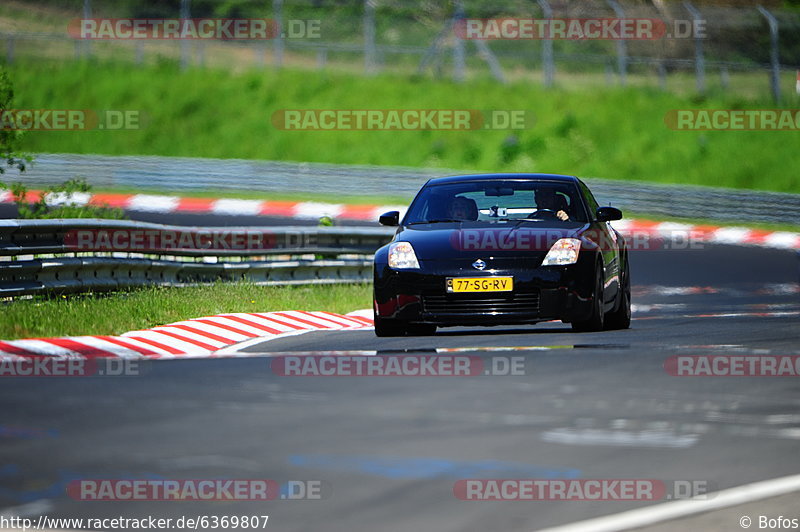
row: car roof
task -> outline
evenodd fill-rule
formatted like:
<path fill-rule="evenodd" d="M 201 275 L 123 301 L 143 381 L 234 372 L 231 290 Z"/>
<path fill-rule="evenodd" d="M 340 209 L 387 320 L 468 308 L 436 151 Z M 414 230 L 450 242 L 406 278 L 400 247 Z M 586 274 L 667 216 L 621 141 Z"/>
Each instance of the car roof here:
<path fill-rule="evenodd" d="M 578 178 L 574 176 L 555 174 L 529 173 L 491 173 L 489 174 L 474 174 L 450 176 L 430 179 L 425 185 L 435 185 L 453 183 L 476 181 L 482 181 L 495 179 L 512 180 L 516 179 L 521 180 L 557 181 L 562 182 L 575 183 L 579 182 Z"/>

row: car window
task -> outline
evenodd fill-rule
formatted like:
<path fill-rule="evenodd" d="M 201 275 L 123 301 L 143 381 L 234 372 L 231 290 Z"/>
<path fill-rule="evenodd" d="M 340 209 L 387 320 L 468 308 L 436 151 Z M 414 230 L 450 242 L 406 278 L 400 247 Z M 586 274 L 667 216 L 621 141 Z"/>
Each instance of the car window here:
<path fill-rule="evenodd" d="M 579 180 L 579 185 L 585 197 L 587 202 L 587 206 L 593 217 L 599 207 L 598 203 L 591 192 L 586 184 Z"/>
<path fill-rule="evenodd" d="M 430 185 L 423 188 L 413 202 L 404 220 L 405 224 L 447 220 L 474 221 L 496 221 L 504 219 L 515 219 L 531 217 L 537 217 L 539 211 L 546 210 L 555 213 L 562 211 L 566 212 L 570 222 L 586 223 L 586 214 L 581 201 L 579 191 L 574 183 L 553 181 L 507 180 L 509 181 L 489 180 Z"/>

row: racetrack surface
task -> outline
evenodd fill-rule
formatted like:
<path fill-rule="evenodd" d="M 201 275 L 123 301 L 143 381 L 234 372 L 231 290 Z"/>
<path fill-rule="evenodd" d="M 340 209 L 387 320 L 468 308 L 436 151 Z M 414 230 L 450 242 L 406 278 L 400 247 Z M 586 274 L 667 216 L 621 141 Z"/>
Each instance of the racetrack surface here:
<path fill-rule="evenodd" d="M 460 501 L 452 494 L 455 481 L 467 478 L 582 478 L 691 480 L 707 482 L 711 491 L 800 472 L 796 454 L 800 432 L 798 379 L 789 377 L 673 377 L 662 366 L 668 357 L 678 354 L 799 354 L 798 259 L 792 251 L 710 245 L 701 250 L 632 252 L 634 318 L 631 330 L 577 334 L 561 323 L 494 329 L 443 329 L 433 337 L 377 339 L 370 331 L 313 332 L 244 347 L 248 351 L 273 354 L 365 350 L 387 353 L 459 347 L 489 363 L 494 356 L 524 356 L 525 375 L 509 376 L 441 377 L 287 377 L 274 374 L 266 357 L 152 362 L 139 377 L 3 378 L 0 402 L 4 406 L 0 477 L 0 508 L 17 507 L 11 513 L 71 517 L 239 515 L 270 515 L 267 530 L 294 531 L 527 531 L 655 504 L 650 501 Z M 321 480 L 326 488 L 323 500 L 251 502 L 97 502 L 72 500 L 64 492 L 71 480 L 106 478 Z M 717 524 L 726 529 L 739 529 L 738 520 L 726 515 Z M 527 347 L 516 351 L 480 350 L 474 348 Z"/>

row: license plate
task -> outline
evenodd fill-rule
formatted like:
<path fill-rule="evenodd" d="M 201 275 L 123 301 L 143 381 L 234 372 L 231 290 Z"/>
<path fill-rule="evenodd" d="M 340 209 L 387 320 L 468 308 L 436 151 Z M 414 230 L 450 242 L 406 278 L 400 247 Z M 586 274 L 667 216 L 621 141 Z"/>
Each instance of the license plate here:
<path fill-rule="evenodd" d="M 453 293 L 460 292 L 507 292 L 513 290 L 513 277 L 494 277 L 462 278 L 458 277 L 456 278 L 447 278 L 446 283 L 447 292 Z"/>

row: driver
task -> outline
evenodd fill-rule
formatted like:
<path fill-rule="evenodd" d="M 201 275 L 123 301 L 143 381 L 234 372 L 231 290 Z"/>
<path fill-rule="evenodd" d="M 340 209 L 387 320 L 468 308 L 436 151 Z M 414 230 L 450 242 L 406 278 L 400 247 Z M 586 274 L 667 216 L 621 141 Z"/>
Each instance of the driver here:
<path fill-rule="evenodd" d="M 555 190 L 551 188 L 540 188 L 535 191 L 534 196 L 537 210 L 547 210 L 552 211 L 559 220 L 565 221 L 569 221 L 569 216 L 565 210 L 568 207 L 566 207 L 564 198 L 556 194 Z"/>
<path fill-rule="evenodd" d="M 475 207 L 474 201 L 460 196 L 456 196 L 451 202 L 448 207 L 448 216 L 455 220 L 474 220 L 478 217 L 474 214 Z"/>

